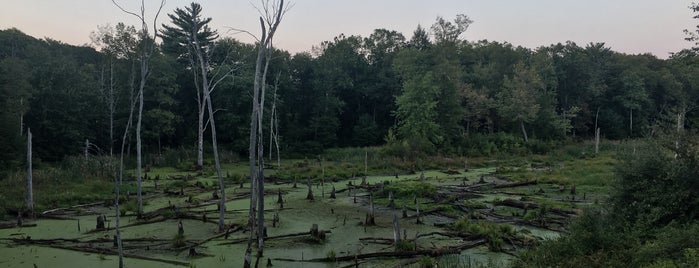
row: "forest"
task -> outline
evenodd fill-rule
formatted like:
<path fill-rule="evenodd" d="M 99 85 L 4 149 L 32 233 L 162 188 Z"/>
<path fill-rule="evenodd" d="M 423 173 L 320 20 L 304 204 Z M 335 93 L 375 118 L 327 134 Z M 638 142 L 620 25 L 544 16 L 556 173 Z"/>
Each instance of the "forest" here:
<path fill-rule="evenodd" d="M 362 226 L 374 226 L 374 202 L 404 214 L 408 205 L 417 216 L 416 225 L 448 237 L 464 239 L 495 252 L 508 252 L 504 266 L 619 267 L 691 267 L 699 263 L 699 195 L 696 133 L 699 122 L 699 29 L 686 30 L 689 48 L 663 59 L 651 54 L 634 55 L 617 52 L 603 43 L 578 44 L 568 41 L 532 49 L 501 42 L 462 39 L 473 21 L 465 14 L 450 18 L 437 17 L 433 25 L 418 25 L 412 34 L 377 28 L 370 36 L 341 35 L 296 55 L 273 46 L 272 37 L 285 9 L 283 0 L 275 14 L 263 16 L 263 36 L 258 43 L 244 43 L 209 28 L 211 19 L 200 15 L 206 6 L 193 3 L 174 10 L 157 30 L 123 24 L 98 26 L 92 33 L 90 46 L 73 46 L 57 40 L 34 38 L 15 28 L 0 30 L 0 195 L 0 220 L 13 222 L 16 215 L 30 216 L 25 205 L 27 162 L 33 163 L 37 188 L 35 209 L 44 211 L 101 201 L 98 210 L 126 217 L 131 225 L 152 223 L 158 216 L 174 224 L 175 219 L 216 219 L 221 211 L 216 238 L 182 241 L 173 248 L 204 250 L 203 257 L 226 263 L 218 248 L 237 230 L 241 240 L 266 231 L 272 217 L 276 226 L 285 199 L 300 196 L 290 206 L 306 206 L 300 201 L 316 192 L 313 208 L 352 214 L 358 197 L 372 208 Z M 418 258 L 405 265 L 441 262 L 454 267 L 471 267 L 471 261 L 445 259 L 438 250 L 417 243 L 400 243 L 401 234 L 395 217 L 377 225 L 398 231 L 389 241 Z M 358 254 L 343 256 L 338 243 L 337 249 L 305 256 L 323 262 L 359 265 Z M 556 238 L 539 241 L 519 232 L 521 224 L 555 232 Z M 288 245 L 270 241 L 274 260 L 285 267 L 305 258 L 274 252 Z M 322 206 L 326 196 L 337 192 L 349 202 Z M 188 196 L 188 212 L 165 210 Z M 141 205 L 141 161 L 148 202 Z M 224 219 L 225 202 L 242 212 Z M 265 198 L 277 201 L 281 208 L 265 212 Z M 6 236 L 0 231 L 0 240 L 44 246 Z M 172 264 L 195 266 L 176 253 Z M 94 214 L 77 211 L 70 219 L 94 218 Z M 493 266 L 502 255 L 473 265 Z M 254 233 L 254 210 L 260 210 L 258 231 Z M 376 228 L 367 240 L 382 242 Z M 197 248 L 210 241 L 219 241 L 208 249 Z M 491 197 L 471 200 L 466 193 Z M 313 239 L 323 240 L 314 224 Z M 366 262 L 367 267 L 387 265 L 381 262 Z M 334 228 L 328 235 L 347 237 Z M 129 198 L 138 190 L 138 206 Z M 312 224 L 299 219 L 304 231 Z M 114 168 L 120 157 L 124 171 Z M 134 237 L 125 243 L 146 243 Z M 161 253 L 151 259 L 174 257 Z M 139 249 L 130 247 L 132 259 Z M 244 261 L 228 259 L 238 266 Z M 160 195 L 181 197 L 169 200 Z"/>

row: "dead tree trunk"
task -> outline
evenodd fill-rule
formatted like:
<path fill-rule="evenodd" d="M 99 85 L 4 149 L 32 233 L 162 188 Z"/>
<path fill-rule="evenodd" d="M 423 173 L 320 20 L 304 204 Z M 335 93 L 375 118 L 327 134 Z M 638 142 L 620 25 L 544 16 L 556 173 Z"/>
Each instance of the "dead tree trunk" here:
<path fill-rule="evenodd" d="M 112 0 L 113 4 L 118 7 L 121 11 L 134 16 L 138 18 L 142 25 L 141 37 L 143 45 L 140 56 L 141 74 L 138 93 L 139 107 L 139 111 L 137 131 L 137 169 L 138 191 L 138 218 L 142 216 L 141 177 L 141 142 L 140 137 L 141 121 L 143 106 L 143 91 L 146 80 L 149 74 L 149 61 L 155 47 L 155 40 L 158 36 L 156 23 L 158 16 L 166 1 L 161 0 L 158 10 L 153 20 L 153 36 L 149 43 L 148 27 L 145 16 L 145 8 L 142 3 L 140 14 L 128 11 L 119 5 L 116 1 Z M 120 166 L 119 175 L 119 185 L 115 181 L 116 201 L 116 212 L 117 216 L 116 220 L 117 240 L 119 255 L 119 268 L 124 267 L 123 256 L 124 256 L 119 226 L 120 222 L 120 212 L 118 208 L 119 196 L 119 186 L 121 185 L 123 174 L 123 158 L 125 141 L 128 136 L 129 131 L 132 121 L 132 117 L 136 103 L 132 100 L 129 117 L 122 141 Z M 132 82 L 130 83 L 133 87 L 135 79 L 135 73 L 132 68 Z M 133 89 L 131 95 L 133 97 Z"/>
<path fill-rule="evenodd" d="M 599 154 L 600 135 L 600 128 L 597 128 L 595 132 L 595 154 Z"/>
<path fill-rule="evenodd" d="M 153 35 L 149 36 L 149 29 L 145 14 L 145 6 L 141 6 L 140 14 L 128 11 L 122 7 L 114 0 L 111 1 L 121 10 L 126 13 L 137 17 L 141 23 L 141 38 L 142 48 L 140 56 L 140 67 L 141 72 L 138 95 L 139 107 L 136 132 L 137 144 L 137 182 L 138 204 L 138 218 L 141 218 L 143 213 L 142 200 L 142 160 L 141 129 L 143 109 L 143 93 L 147 79 L 150 74 L 150 59 L 155 49 L 155 41 L 158 36 L 156 21 L 166 1 L 162 0 L 153 21 Z"/>
<path fill-rule="evenodd" d="M 222 176 L 219 156 L 217 148 L 216 130 L 213 111 L 212 109 L 211 99 L 208 88 L 205 93 L 207 102 L 210 123 L 211 127 L 212 143 L 214 154 L 215 166 L 217 174 L 221 194 L 219 210 L 219 221 L 218 225 L 219 229 L 219 233 L 225 231 L 224 221 L 225 207 L 226 198 L 224 181 Z"/>
<path fill-rule="evenodd" d="M 390 208 L 394 208 L 395 207 L 393 193 L 392 191 L 389 191 L 388 203 L 388 207 Z"/>
<path fill-rule="evenodd" d="M 312 189 L 312 186 L 310 178 L 308 180 L 308 191 L 306 199 L 309 200 L 314 200 Z"/>
<path fill-rule="evenodd" d="M 629 137 L 632 137 L 633 135 L 633 110 L 631 107 L 629 110 L 630 119 L 629 122 Z"/>
<path fill-rule="evenodd" d="M 375 225 L 375 210 L 374 206 L 373 193 L 370 193 L 370 197 L 369 201 L 370 205 L 370 212 L 365 222 L 366 225 Z"/>
<path fill-rule="evenodd" d="M 394 237 L 394 242 L 397 246 L 401 239 L 400 230 L 400 226 L 398 220 L 397 215 L 394 215 L 393 221 Z"/>
<path fill-rule="evenodd" d="M 272 48 L 272 40 L 284 12 L 284 1 L 281 0 L 278 7 L 272 6 L 267 1 L 263 2 L 263 8 L 264 12 L 259 19 L 261 28 L 262 35 L 258 43 L 258 50 L 253 87 L 253 101 L 251 119 L 249 154 L 251 185 L 255 185 L 258 187 L 251 187 L 251 194 L 249 226 L 251 231 L 248 240 L 246 255 L 244 259 L 244 267 L 251 267 L 251 259 L 252 233 L 256 207 L 258 214 L 258 256 L 262 256 L 262 250 L 264 246 L 264 190 L 262 126 L 262 117 L 264 101 L 264 92 L 266 84 L 266 75 L 271 58 Z"/>
<path fill-rule="evenodd" d="M 27 209 L 30 217 L 33 217 L 34 211 L 33 193 L 32 166 L 32 135 L 30 130 L 28 127 L 27 136 Z"/>
<path fill-rule="evenodd" d="M 198 120 L 197 152 L 197 156 L 196 169 L 200 171 L 203 167 L 203 143 L 204 129 L 205 131 L 204 124 L 204 114 L 205 106 L 206 101 L 197 100 L 202 103 L 198 105 L 199 109 Z"/>
<path fill-rule="evenodd" d="M 526 144 L 527 142 L 528 144 L 528 137 L 524 124 L 523 120 L 520 120 L 520 124 L 521 130 Z"/>

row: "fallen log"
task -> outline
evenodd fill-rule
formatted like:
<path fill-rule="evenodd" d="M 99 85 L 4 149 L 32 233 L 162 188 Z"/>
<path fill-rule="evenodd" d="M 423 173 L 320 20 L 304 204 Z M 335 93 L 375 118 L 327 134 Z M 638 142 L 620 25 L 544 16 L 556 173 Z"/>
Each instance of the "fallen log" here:
<path fill-rule="evenodd" d="M 310 232 L 301 232 L 297 233 L 287 234 L 275 236 L 270 236 L 265 238 L 265 241 L 276 239 L 294 237 L 306 236 L 310 236 Z M 242 239 L 238 239 L 220 243 L 217 245 L 227 245 L 240 243 L 245 242 L 249 239 L 247 238 L 240 238 Z M 332 233 L 331 230 L 322 230 L 324 231 L 326 235 Z"/>
<path fill-rule="evenodd" d="M 506 199 L 497 203 L 497 205 L 501 205 L 518 208 L 525 209 L 533 209 L 540 208 L 540 204 L 532 202 L 527 202 L 511 199 Z M 579 210 L 572 210 L 554 207 L 547 207 L 547 211 L 563 216 L 581 215 L 579 214 L 583 213 Z"/>
<path fill-rule="evenodd" d="M 118 256 L 119 255 L 118 251 L 113 250 L 104 248 L 82 247 L 75 247 L 55 245 L 50 245 L 49 247 L 75 251 L 92 253 L 101 254 L 114 255 Z M 180 261 L 156 258 L 129 253 L 124 253 L 123 256 L 127 258 L 141 259 L 144 260 L 159 262 L 175 265 L 182 266 L 190 266 L 190 263 Z"/>
<path fill-rule="evenodd" d="M 104 205 L 105 203 L 105 201 L 99 201 L 101 202 L 96 202 L 87 204 L 83 204 L 67 207 L 61 208 L 57 208 L 44 211 L 41 213 L 42 215 L 52 213 L 57 211 L 71 209 L 83 207 L 87 207 L 99 205 Z"/>
<path fill-rule="evenodd" d="M 0 229 L 5 229 L 20 228 L 35 227 L 38 225 L 34 223 L 28 224 L 30 223 L 25 223 L 20 226 L 16 224 L 18 223 L 12 222 L 14 223 L 6 223 L 0 224 Z"/>
<path fill-rule="evenodd" d="M 458 253 L 465 249 L 471 248 L 483 245 L 486 243 L 486 239 L 480 239 L 472 242 L 450 247 L 432 249 L 407 251 L 387 252 L 379 252 L 333 257 L 320 258 L 304 260 L 281 258 L 274 258 L 279 261 L 300 262 L 331 262 L 348 261 L 379 258 L 412 258 L 416 256 L 427 256 L 436 257 L 448 254 L 453 254 Z"/>
<path fill-rule="evenodd" d="M 492 187 L 498 189 L 503 188 L 507 188 L 523 186 L 539 184 L 537 180 L 530 180 L 532 181 L 527 180 L 525 181 L 508 183 L 496 184 Z"/>
<path fill-rule="evenodd" d="M 379 244 L 384 244 L 389 245 L 394 244 L 394 239 L 387 238 L 371 237 L 366 237 L 362 238 L 359 238 L 360 241 Z"/>

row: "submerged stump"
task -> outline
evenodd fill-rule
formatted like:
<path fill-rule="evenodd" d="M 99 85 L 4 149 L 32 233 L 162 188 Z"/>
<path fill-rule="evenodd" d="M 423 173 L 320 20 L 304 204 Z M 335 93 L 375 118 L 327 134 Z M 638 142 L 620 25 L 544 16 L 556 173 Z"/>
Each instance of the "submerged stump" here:
<path fill-rule="evenodd" d="M 97 221 L 96 225 L 96 229 L 98 230 L 102 230 L 105 229 L 105 216 L 103 215 L 98 215 L 96 221 Z"/>
<path fill-rule="evenodd" d="M 312 186 L 310 178 L 308 180 L 308 191 L 306 199 L 309 200 L 314 200 L 312 189 Z"/>

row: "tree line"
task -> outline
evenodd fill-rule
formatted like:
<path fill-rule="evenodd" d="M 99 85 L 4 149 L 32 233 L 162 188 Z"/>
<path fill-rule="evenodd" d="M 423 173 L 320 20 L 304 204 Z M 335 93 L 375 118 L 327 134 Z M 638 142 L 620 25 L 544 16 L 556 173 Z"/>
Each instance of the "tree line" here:
<path fill-rule="evenodd" d="M 649 54 L 633 55 L 616 52 L 602 43 L 577 44 L 571 41 L 532 49 L 486 40 L 473 41 L 462 38 L 472 21 L 463 14 L 451 20 L 438 17 L 431 27 L 418 27 L 409 38 L 397 31 L 377 29 L 367 37 L 341 35 L 317 45 L 309 52 L 295 53 L 271 47 L 267 75 L 262 82 L 266 87 L 262 131 L 278 141 L 280 151 L 287 155 L 310 155 L 332 147 L 394 145 L 405 150 L 445 154 L 488 153 L 480 148 L 474 149 L 474 140 L 497 135 L 504 136 L 524 145 L 530 140 L 547 141 L 592 138 L 597 127 L 608 140 L 652 136 L 665 129 L 694 128 L 699 118 L 696 107 L 699 96 L 699 71 L 696 51 L 689 49 L 674 53 L 666 60 Z M 134 27 L 121 23 L 99 27 L 92 33 L 92 46 L 74 46 L 50 39 L 36 39 L 14 28 L 0 31 L 0 148 L 0 162 L 4 167 L 19 166 L 24 144 L 22 136 L 31 126 L 36 157 L 50 161 L 60 160 L 67 155 L 81 154 L 88 147 L 90 153 L 109 155 L 118 147 L 139 85 L 140 43 L 151 42 Z M 211 18 L 201 18 L 201 10 L 192 5 L 175 11 L 163 28 L 150 60 L 150 72 L 145 83 L 142 138 L 145 152 L 158 153 L 168 148 L 190 148 L 194 157 L 199 143 L 203 151 L 208 149 L 207 126 L 215 121 L 219 146 L 243 156 L 248 150 L 253 95 L 251 91 L 256 78 L 257 47 L 217 33 L 208 27 Z M 203 94 L 209 90 L 213 105 L 207 111 Z M 127 152 L 135 151 L 135 138 L 128 135 Z M 197 39 L 197 46 L 187 45 L 188 35 Z M 209 77 L 213 80 L 202 83 L 202 77 Z"/>

